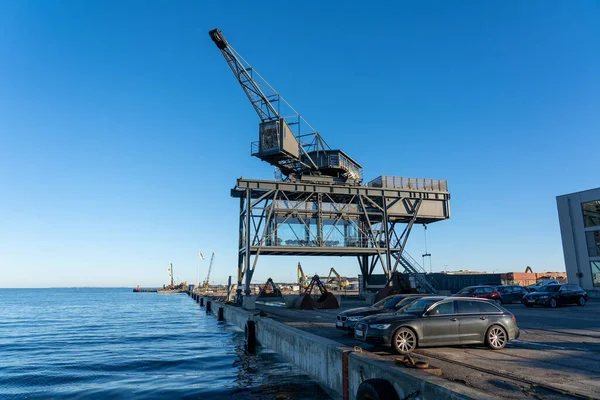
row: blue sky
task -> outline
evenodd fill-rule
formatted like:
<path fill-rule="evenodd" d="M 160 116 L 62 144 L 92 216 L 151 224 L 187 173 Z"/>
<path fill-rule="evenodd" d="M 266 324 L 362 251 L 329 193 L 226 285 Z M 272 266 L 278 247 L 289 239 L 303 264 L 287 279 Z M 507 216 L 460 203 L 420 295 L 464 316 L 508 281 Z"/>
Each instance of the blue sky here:
<path fill-rule="evenodd" d="M 256 140 L 258 119 L 207 31 L 218 26 L 230 42 L 324 137 L 333 148 L 342 148 L 363 165 L 366 181 L 382 174 L 447 179 L 452 196 L 452 219 L 429 226 L 426 235 L 433 268 L 520 271 L 530 264 L 535 271 L 564 270 L 555 196 L 599 186 L 596 143 L 600 135 L 600 3 L 593 1 L 519 1 L 327 2 L 255 2 L 77 1 L 0 1 L 0 287 L 77 286 L 158 286 L 167 281 L 167 267 L 171 261 L 180 280 L 196 281 L 197 251 L 216 252 L 213 280 L 221 283 L 236 272 L 238 202 L 228 194 L 238 177 L 272 179 L 273 168 L 250 155 L 250 142 Z M 255 273 L 256 281 L 293 279 L 297 262 L 302 261 L 306 272 L 326 273 L 331 265 L 344 275 L 358 275 L 358 266 L 353 258 L 262 258 Z M 424 251 L 423 227 L 416 227 L 407 249 L 417 260 Z M 202 280 L 209 260 L 202 262 Z"/>

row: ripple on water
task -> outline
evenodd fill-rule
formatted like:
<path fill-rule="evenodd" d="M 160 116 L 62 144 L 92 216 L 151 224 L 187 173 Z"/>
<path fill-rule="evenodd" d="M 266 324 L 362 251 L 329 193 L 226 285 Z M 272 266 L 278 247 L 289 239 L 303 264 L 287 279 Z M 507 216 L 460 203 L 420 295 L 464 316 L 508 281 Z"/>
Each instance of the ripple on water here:
<path fill-rule="evenodd" d="M 233 327 L 219 323 L 185 295 L 159 295 L 155 293 L 134 293 L 128 289 L 0 289 L 0 314 L 3 320 L 0 328 L 0 398 L 31 399 L 66 398 L 169 399 L 173 398 L 210 400 L 215 399 L 330 399 L 316 383 L 289 364 L 283 363 L 273 352 L 263 349 L 257 354 L 247 354 L 244 349 L 243 332 Z"/>

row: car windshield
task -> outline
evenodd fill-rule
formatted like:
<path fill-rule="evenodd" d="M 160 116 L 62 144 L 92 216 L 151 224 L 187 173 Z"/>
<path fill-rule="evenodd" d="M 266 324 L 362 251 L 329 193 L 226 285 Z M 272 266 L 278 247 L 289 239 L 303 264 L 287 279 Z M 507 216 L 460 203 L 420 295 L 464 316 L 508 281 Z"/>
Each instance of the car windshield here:
<path fill-rule="evenodd" d="M 471 292 L 474 290 L 471 288 L 465 288 L 461 290 L 456 294 L 466 294 Z"/>
<path fill-rule="evenodd" d="M 373 307 L 384 307 L 386 302 L 393 299 L 395 297 L 393 296 L 389 296 L 373 304 Z"/>
<path fill-rule="evenodd" d="M 421 298 L 421 296 L 409 296 L 411 297 L 406 297 L 397 303 L 395 307 L 398 309 L 400 309 L 413 302 Z"/>
<path fill-rule="evenodd" d="M 548 286 L 543 286 L 536 291 L 543 292 L 558 292 L 561 286 L 559 285 L 546 285 Z"/>
<path fill-rule="evenodd" d="M 419 299 L 405 306 L 399 310 L 399 312 L 408 314 L 419 315 L 424 313 L 432 304 L 436 303 L 440 299 Z"/>
<path fill-rule="evenodd" d="M 402 300 L 403 299 L 399 296 L 397 297 L 395 297 L 391 298 L 384 303 L 383 307 L 386 308 L 394 308 L 398 302 Z"/>

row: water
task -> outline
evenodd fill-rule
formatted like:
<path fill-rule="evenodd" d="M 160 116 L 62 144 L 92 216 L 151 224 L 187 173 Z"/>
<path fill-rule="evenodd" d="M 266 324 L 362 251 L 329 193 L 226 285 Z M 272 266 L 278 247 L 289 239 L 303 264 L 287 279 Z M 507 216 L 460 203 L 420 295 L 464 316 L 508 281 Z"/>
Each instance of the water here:
<path fill-rule="evenodd" d="M 329 399 L 326 393 L 313 381 L 290 364 L 285 363 L 272 351 L 260 348 L 255 356 L 244 351 L 244 334 L 237 328 L 217 322 L 185 294 L 134 293 L 129 289 L 0 289 L 0 398 L 58 399 L 62 398 L 161 399 Z"/>

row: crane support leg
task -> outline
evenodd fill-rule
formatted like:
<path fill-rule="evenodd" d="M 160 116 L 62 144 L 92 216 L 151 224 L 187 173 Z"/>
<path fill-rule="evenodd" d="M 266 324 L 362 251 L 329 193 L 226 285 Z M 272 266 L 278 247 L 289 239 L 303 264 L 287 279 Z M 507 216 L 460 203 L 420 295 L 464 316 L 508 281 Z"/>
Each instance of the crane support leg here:
<path fill-rule="evenodd" d="M 244 241 L 245 245 L 244 264 L 244 275 L 245 281 L 244 290 L 244 294 L 251 295 L 250 284 L 252 278 L 253 270 L 250 269 L 250 258 L 251 254 L 250 250 L 251 244 L 251 234 L 250 230 L 252 209 L 251 200 L 251 190 L 249 187 L 246 191 L 246 195 L 245 224 L 245 234 Z"/>

